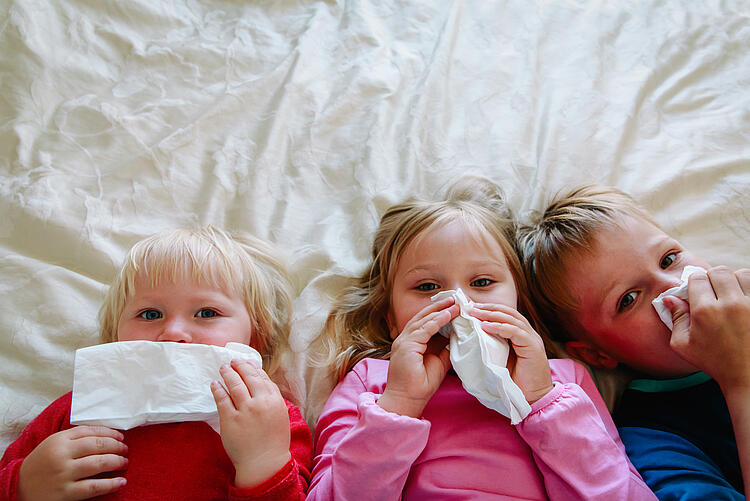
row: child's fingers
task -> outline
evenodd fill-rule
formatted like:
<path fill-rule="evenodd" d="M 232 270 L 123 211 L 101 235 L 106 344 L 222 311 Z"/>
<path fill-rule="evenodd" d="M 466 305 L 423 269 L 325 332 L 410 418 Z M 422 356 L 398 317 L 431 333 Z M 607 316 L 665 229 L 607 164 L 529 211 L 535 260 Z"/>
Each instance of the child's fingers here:
<path fill-rule="evenodd" d="M 451 306 L 455 305 L 455 300 L 452 296 L 438 301 L 431 303 L 417 313 L 409 322 L 418 322 L 433 314 L 438 313 L 445 310 L 450 308 Z"/>
<path fill-rule="evenodd" d="M 212 381 L 210 387 L 214 400 L 217 406 L 217 409 L 220 415 L 227 415 L 227 413 L 236 411 L 234 404 L 226 390 L 219 381 Z"/>
<path fill-rule="evenodd" d="M 688 277 L 688 302 L 693 306 L 703 302 L 716 300 L 716 296 L 711 284 L 711 282 L 707 274 L 702 272 L 696 272 Z"/>
<path fill-rule="evenodd" d="M 521 327 L 507 323 L 489 322 L 482 322 L 481 326 L 484 331 L 491 336 L 503 338 L 511 342 L 515 348 L 520 348 L 525 347 L 532 344 L 534 337 L 525 329 Z"/>
<path fill-rule="evenodd" d="M 93 455 L 110 454 L 125 455 L 128 451 L 127 445 L 121 441 L 109 436 L 85 436 L 75 439 L 71 443 L 71 457 L 75 459 Z"/>
<path fill-rule="evenodd" d="M 404 341 L 408 339 L 419 342 L 421 344 L 426 344 L 429 339 L 438 332 L 438 330 L 449 322 L 458 315 L 459 309 L 457 305 L 453 305 L 448 308 L 433 312 L 421 318 L 411 320 L 404 329 L 404 332 L 398 337 L 400 338 L 405 335 Z"/>
<path fill-rule="evenodd" d="M 733 272 L 728 268 L 724 266 L 721 266 L 710 269 L 708 272 L 708 276 L 712 287 L 716 295 L 717 299 L 726 299 L 730 300 L 741 297 L 743 294 L 742 290 Z"/>
<path fill-rule="evenodd" d="M 672 317 L 673 325 L 672 337 L 674 338 L 678 333 L 683 332 L 687 333 L 689 327 L 690 317 L 690 311 L 689 304 L 681 298 L 672 295 L 668 295 L 663 298 L 663 304 L 669 311 Z"/>
<path fill-rule="evenodd" d="M 124 470 L 128 464 L 128 459 L 122 456 L 114 454 L 99 454 L 97 455 L 92 455 L 80 458 L 75 461 L 72 471 L 75 479 L 84 479 L 106 472 Z"/>
<path fill-rule="evenodd" d="M 224 381 L 227 393 L 228 393 L 235 408 L 238 408 L 246 403 L 250 397 L 250 393 L 245 383 L 237 372 L 233 368 L 228 365 L 223 365 L 220 369 L 220 373 Z"/>
<path fill-rule="evenodd" d="M 504 305 L 497 305 L 487 304 L 475 305 L 469 314 L 480 320 L 488 322 L 495 322 L 511 324 L 521 328 L 525 328 L 530 325 L 527 319 L 515 309 Z"/>
<path fill-rule="evenodd" d="M 87 499 L 108 494 L 115 492 L 126 485 L 126 479 L 122 477 L 115 478 L 87 479 L 78 481 L 73 486 L 70 493 L 73 499 Z"/>
<path fill-rule="evenodd" d="M 98 426 L 83 425 L 79 426 L 76 426 L 65 431 L 66 437 L 72 440 L 92 436 L 103 437 L 109 437 L 120 441 L 124 440 L 124 435 L 117 430 L 103 426 Z"/>
<path fill-rule="evenodd" d="M 232 360 L 231 365 L 242 379 L 249 392 L 251 398 L 259 397 L 274 393 L 277 389 L 276 385 L 270 379 L 265 372 L 249 362 L 237 360 Z"/>

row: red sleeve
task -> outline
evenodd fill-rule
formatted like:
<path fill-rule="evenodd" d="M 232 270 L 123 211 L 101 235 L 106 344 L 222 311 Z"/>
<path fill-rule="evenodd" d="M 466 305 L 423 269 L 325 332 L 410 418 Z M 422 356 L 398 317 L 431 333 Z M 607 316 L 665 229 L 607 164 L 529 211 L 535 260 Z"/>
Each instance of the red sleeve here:
<path fill-rule="evenodd" d="M 71 400 L 71 393 L 67 393 L 52 403 L 27 426 L 17 440 L 12 443 L 6 450 L 0 462 L 0 499 L 4 500 L 13 501 L 17 500 L 17 490 L 19 470 L 22 462 L 44 439 L 57 432 L 71 427 L 69 420 Z"/>
<path fill-rule="evenodd" d="M 241 489 L 234 486 L 230 486 L 230 500 L 237 500 L 270 501 L 282 499 L 287 500 L 304 500 L 306 491 L 310 478 L 310 471 L 312 460 L 312 440 L 310 431 L 298 408 L 290 402 L 286 401 L 289 415 L 291 440 L 290 445 L 291 460 L 275 474 L 263 483 L 253 488 Z"/>

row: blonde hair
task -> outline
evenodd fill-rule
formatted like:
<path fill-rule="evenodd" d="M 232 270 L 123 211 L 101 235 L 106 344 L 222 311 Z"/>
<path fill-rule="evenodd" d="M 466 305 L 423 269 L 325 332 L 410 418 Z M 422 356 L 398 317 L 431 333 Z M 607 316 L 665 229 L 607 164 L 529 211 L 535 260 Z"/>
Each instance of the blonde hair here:
<path fill-rule="evenodd" d="M 252 344 L 263 355 L 265 371 L 271 375 L 279 368 L 278 354 L 288 343 L 292 304 L 292 289 L 283 264 L 273 255 L 277 254 L 271 245 L 247 234 L 227 232 L 211 225 L 195 229 L 180 229 L 155 234 L 136 243 L 130 250 L 121 268 L 111 284 L 99 313 L 101 343 L 117 341 L 117 328 L 124 305 L 134 290 L 136 277 L 147 277 L 153 285 L 183 277 L 199 282 L 203 281 L 233 294 L 242 296 L 252 322 L 253 333 Z"/>
<path fill-rule="evenodd" d="M 515 225 L 512 212 L 506 204 L 499 187 L 487 179 L 467 176 L 460 179 L 448 189 L 441 201 L 414 199 L 390 207 L 383 215 L 376 231 L 372 248 L 372 262 L 361 276 L 342 292 L 327 319 L 324 330 L 329 350 L 328 362 L 340 378 L 359 361 L 366 358 L 388 359 L 392 343 L 385 318 L 390 306 L 390 290 L 399 258 L 409 244 L 430 228 L 460 219 L 476 227 L 478 239 L 483 231 L 498 242 L 504 254 L 516 285 L 519 309 L 536 327 L 540 327 L 536 314 L 528 298 L 524 275 L 515 248 Z"/>
<path fill-rule="evenodd" d="M 549 332 L 556 341 L 567 341 L 575 338 L 574 334 L 580 327 L 573 321 L 571 313 L 577 310 L 576 301 L 565 282 L 567 265 L 570 259 L 586 253 L 591 247 L 599 230 L 606 227 L 617 226 L 625 216 L 640 218 L 656 224 L 643 208 L 630 196 L 616 188 L 588 183 L 578 187 L 565 194 L 558 193 L 548 207 L 529 224 L 519 228 L 519 248 L 523 265 L 532 299 Z"/>

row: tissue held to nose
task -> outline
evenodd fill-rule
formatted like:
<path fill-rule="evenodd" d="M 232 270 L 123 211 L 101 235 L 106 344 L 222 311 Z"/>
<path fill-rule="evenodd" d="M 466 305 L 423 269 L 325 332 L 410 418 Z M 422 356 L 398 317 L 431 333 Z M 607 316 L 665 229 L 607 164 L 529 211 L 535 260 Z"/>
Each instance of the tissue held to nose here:
<path fill-rule="evenodd" d="M 231 342 L 223 346 L 167 342 L 135 341 L 123 341 L 93 346 L 77 350 L 75 356 L 71 419 L 71 424 L 101 425 L 123 430 L 146 424 L 192 421 L 205 421 L 218 432 L 218 414 L 209 384 L 217 378 L 220 366 L 230 363 L 232 359 L 248 360 L 260 367 L 262 362 L 260 354 L 248 345 Z"/>
<path fill-rule="evenodd" d="M 460 288 L 456 290 L 442 291 L 431 298 L 433 302 L 452 296 L 460 309 L 460 314 L 447 326 L 442 327 L 439 333 L 450 339 L 450 355 L 451 363 L 464 388 L 484 405 L 511 419 L 511 424 L 517 424 L 530 412 L 531 408 L 522 391 L 513 381 L 506 367 L 510 350 L 507 341 L 486 334 L 481 328 L 481 322 L 468 314 L 474 304 Z"/>
<path fill-rule="evenodd" d="M 652 301 L 652 304 L 656 310 L 662 322 L 666 324 L 671 331 L 673 328 L 672 314 L 663 303 L 664 296 L 670 295 L 678 297 L 688 302 L 688 277 L 697 271 L 706 272 L 704 268 L 701 267 L 688 265 L 683 268 L 681 278 L 682 283 L 679 286 L 671 288 L 663 292 Z"/>

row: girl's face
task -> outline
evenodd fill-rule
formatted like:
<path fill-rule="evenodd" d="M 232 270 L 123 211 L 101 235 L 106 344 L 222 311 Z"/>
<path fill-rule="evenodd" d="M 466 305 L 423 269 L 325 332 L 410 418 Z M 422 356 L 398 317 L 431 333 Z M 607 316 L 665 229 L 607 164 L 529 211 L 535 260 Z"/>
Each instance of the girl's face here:
<path fill-rule="evenodd" d="M 602 229 L 588 251 L 581 254 L 579 261 L 568 264 L 565 281 L 578 301 L 578 309 L 572 316 L 582 329 L 581 341 L 614 359 L 648 375 L 659 377 L 679 377 L 695 372 L 696 368 L 680 357 L 669 346 L 671 332 L 660 319 L 650 301 L 665 290 L 680 284 L 682 270 L 687 264 L 708 268 L 708 264 L 682 247 L 679 243 L 650 222 L 640 218 L 627 217 L 617 226 Z"/>
<path fill-rule="evenodd" d="M 493 238 L 486 234 L 477 235 L 475 230 L 463 220 L 458 219 L 436 227 L 429 227 L 409 243 L 398 260 L 390 293 L 390 307 L 387 317 L 392 339 L 398 335 L 412 317 L 430 303 L 430 297 L 441 291 L 461 288 L 469 299 L 477 303 L 488 303 L 501 304 L 517 308 L 517 294 L 514 280 L 501 247 Z"/>
<path fill-rule="evenodd" d="M 236 342 L 250 345 L 252 329 L 251 320 L 242 298 L 203 282 L 196 283 L 191 279 L 179 278 L 172 282 L 164 279 L 158 286 L 152 286 L 148 279 L 138 276 L 135 282 L 135 292 L 127 299 L 117 326 L 117 341 L 147 340 L 152 341 L 166 341 L 224 346 L 227 342 Z"/>

